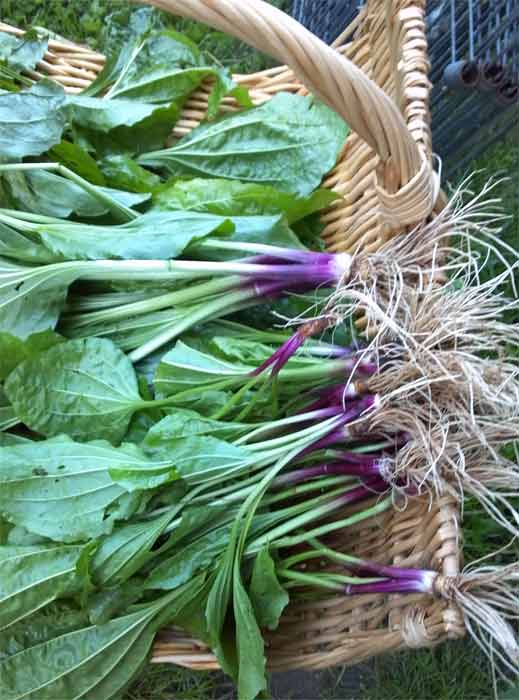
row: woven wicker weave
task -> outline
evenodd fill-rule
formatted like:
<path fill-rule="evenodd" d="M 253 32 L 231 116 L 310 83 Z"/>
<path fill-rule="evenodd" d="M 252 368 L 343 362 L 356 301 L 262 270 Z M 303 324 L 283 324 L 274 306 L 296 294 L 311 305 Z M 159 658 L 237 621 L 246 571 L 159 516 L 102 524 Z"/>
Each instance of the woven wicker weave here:
<path fill-rule="evenodd" d="M 392 235 L 433 216 L 439 195 L 437 180 L 432 170 L 428 100 L 430 90 L 424 20 L 424 0 L 369 0 L 354 22 L 338 40 L 335 50 L 325 45 L 290 18 L 258 0 L 155 0 L 151 2 L 172 12 L 198 19 L 240 38 L 289 65 L 246 76 L 236 76 L 237 81 L 249 87 L 253 100 L 259 104 L 281 91 L 305 94 L 307 88 L 341 114 L 352 128 L 340 161 L 323 184 L 343 195 L 324 215 L 325 229 L 323 234 L 330 251 L 375 250 Z M 367 595 L 349 598 L 337 594 L 324 601 L 290 604 L 277 631 L 268 637 L 268 657 L 271 670 L 316 669 L 339 664 L 354 664 L 380 653 L 408 647 L 430 646 L 465 633 L 461 612 L 450 603 L 422 595 Z M 457 505 L 446 498 L 432 504 L 416 499 L 402 512 L 393 511 L 356 526 L 334 542 L 335 548 L 389 564 L 430 567 L 452 577 L 459 573 L 461 538 Z M 78 92 L 92 81 L 103 65 L 104 56 L 66 41 L 50 41 L 48 54 L 31 75 L 37 79 L 47 74 L 71 92 Z M 174 663 L 196 669 L 213 669 L 219 667 L 212 653 L 202 644 L 170 627 L 158 634 L 152 661 Z M 209 86 L 191 97 L 171 138 L 185 135 L 204 118 Z M 0 30 L 21 33 L 18 29 L 0 23 Z M 236 109 L 232 100 L 226 100 L 223 110 Z M 339 46 L 346 38 L 351 39 L 344 47 Z"/>

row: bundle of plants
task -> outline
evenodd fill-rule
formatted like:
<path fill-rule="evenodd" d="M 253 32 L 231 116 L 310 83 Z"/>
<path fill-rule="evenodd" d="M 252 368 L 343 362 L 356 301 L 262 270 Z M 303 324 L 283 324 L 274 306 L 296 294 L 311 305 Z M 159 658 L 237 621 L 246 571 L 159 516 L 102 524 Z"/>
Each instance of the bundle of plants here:
<path fill-rule="evenodd" d="M 376 253 L 323 253 L 318 214 L 341 196 L 319 187 L 342 151 L 349 127 L 314 98 L 282 93 L 257 107 L 226 71 L 184 37 L 165 28 L 154 13 L 141 8 L 131 15 L 117 13 L 106 26 L 111 52 L 96 82 L 80 95 L 66 95 L 57 84 L 20 80 L 13 61 L 3 76 L 11 91 L 0 98 L 0 159 L 0 696 L 15 700 L 117 698 L 148 657 L 156 630 L 170 622 L 209 644 L 245 700 L 252 700 L 266 689 L 264 635 L 277 627 L 289 600 L 380 593 L 432 594 L 459 603 L 470 627 L 497 656 L 503 672 L 516 668 L 518 648 L 507 619 L 518 612 L 511 587 L 518 569 L 483 567 L 453 580 L 428 570 L 399 568 L 355 556 L 357 528 L 416 498 L 474 495 L 495 520 L 516 535 L 517 466 L 501 450 L 518 439 L 516 362 L 502 359 L 517 342 L 517 331 L 501 321 L 510 306 L 500 288 L 515 270 L 483 285 L 477 276 L 484 262 L 474 246 L 501 257 L 495 202 L 482 196 L 465 206 L 458 195 L 432 223 L 391 240 Z M 182 138 L 165 143 L 191 93 L 210 79 L 208 119 Z"/>

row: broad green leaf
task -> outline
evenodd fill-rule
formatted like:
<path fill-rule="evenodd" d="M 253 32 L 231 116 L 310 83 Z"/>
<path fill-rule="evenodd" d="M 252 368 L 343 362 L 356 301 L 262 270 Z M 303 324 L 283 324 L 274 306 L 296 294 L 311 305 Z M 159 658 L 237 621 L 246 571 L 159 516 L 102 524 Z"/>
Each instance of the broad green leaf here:
<path fill-rule="evenodd" d="M 259 107 L 223 118 L 214 123 L 201 125 L 171 148 L 146 154 L 137 161 L 144 165 L 165 168 L 173 175 L 186 175 L 223 178 L 269 186 L 305 197 L 319 185 L 323 177 L 336 163 L 348 132 L 346 124 L 326 106 L 308 97 L 281 93 Z"/>
<path fill-rule="evenodd" d="M 266 627 L 271 630 L 275 630 L 278 626 L 280 617 L 289 600 L 289 596 L 278 580 L 274 563 L 267 546 L 257 554 L 254 564 L 249 591 L 249 595 L 252 603 L 257 621 L 260 627 Z"/>
<path fill-rule="evenodd" d="M 5 432 L 0 432 L 0 447 L 3 447 L 17 445 L 23 443 L 32 442 L 32 440 L 22 436 L 15 433 Z"/>
<path fill-rule="evenodd" d="M 91 157 L 89 153 L 76 144 L 66 140 L 63 140 L 51 149 L 50 153 L 51 157 L 55 159 L 88 181 L 95 185 L 103 186 L 112 184 L 105 181 L 103 174 L 95 160 Z M 127 189 L 123 187 L 118 189 Z"/>
<path fill-rule="evenodd" d="M 8 34 L 0 33 L 0 60 L 5 61 L 9 67 L 17 71 L 24 71 L 34 69 L 39 61 L 43 58 L 47 50 L 48 44 L 48 39 L 44 36 L 39 37 L 35 30 L 28 30 L 21 38 L 16 38 Z"/>
<path fill-rule="evenodd" d="M 77 565 L 80 557 L 84 550 L 84 546 L 40 545 L 29 547 L 0 547 L 0 631 L 28 616 L 62 595 L 72 592 L 78 586 Z"/>
<path fill-rule="evenodd" d="M 21 339 L 8 333 L 0 332 L 0 381 L 5 379 L 17 365 L 26 359 L 35 356 L 64 341 L 65 339 L 53 331 L 49 330 L 33 334 L 24 340 Z"/>
<path fill-rule="evenodd" d="M 45 352 L 24 361 L 10 374 L 5 383 L 5 392 L 19 418 L 31 429 L 49 437 L 63 433 L 80 440 L 106 439 L 114 443 L 120 442 L 127 430 L 131 416 L 142 405 L 135 372 L 129 359 L 110 341 L 98 338 L 90 338 L 69 341 L 55 346 Z"/>
<path fill-rule="evenodd" d="M 13 408 L 8 404 L 0 403 L 0 431 L 5 431 L 17 425 L 19 421 Z"/>
<path fill-rule="evenodd" d="M 276 348 L 276 346 L 269 346 L 256 341 L 230 336 L 216 336 L 211 339 L 211 347 L 228 360 L 233 361 L 237 361 L 246 365 L 257 366 L 270 357 Z"/>
<path fill-rule="evenodd" d="M 97 700 L 108 700 L 121 690 L 138 671 L 149 653 L 156 627 L 153 622 L 160 608 L 156 606 L 150 606 L 139 611 L 116 619 L 102 625 L 89 627 L 66 633 L 58 637 L 28 648 L 0 662 L 0 693 L 3 700 L 58 700 L 78 700 L 86 695 Z"/>
<path fill-rule="evenodd" d="M 117 58 L 109 57 L 107 66 L 96 82 L 105 88 L 111 84 L 108 95 L 111 100 L 123 98 L 156 104 L 173 103 L 181 106 L 189 96 L 205 79 L 212 77 L 216 83 L 209 98 L 209 117 L 213 117 L 217 112 L 221 99 L 228 94 L 232 95 L 245 106 L 252 106 L 246 89 L 237 87 L 228 71 L 218 66 L 208 65 L 207 61 L 196 45 L 183 35 L 169 29 L 152 28 L 149 21 L 140 23 L 139 28 L 130 25 L 129 35 Z M 95 83 L 88 92 L 93 95 L 98 89 Z"/>
<path fill-rule="evenodd" d="M 65 99 L 63 89 L 55 83 L 50 81 L 43 81 L 27 91 L 21 91 L 16 93 L 0 94 L 0 157 L 7 159 L 19 159 L 29 156 L 39 155 L 61 140 L 61 135 L 65 125 L 65 117 L 62 109 Z"/>
<path fill-rule="evenodd" d="M 233 581 L 234 547 L 229 546 L 229 538 L 227 539 L 225 552 L 223 556 L 220 560 L 213 584 L 209 593 L 206 608 L 206 618 L 210 641 L 212 647 L 218 655 L 223 630 L 232 593 Z"/>
<path fill-rule="evenodd" d="M 249 425 L 232 423 L 210 419 L 193 410 L 178 408 L 174 408 L 171 413 L 152 426 L 148 432 L 143 442 L 143 447 L 147 449 L 167 449 L 171 441 L 183 438 L 201 435 L 209 435 L 226 439 L 235 439 L 251 428 Z"/>
<path fill-rule="evenodd" d="M 17 262 L 40 263 L 46 263 L 55 261 L 55 257 L 40 244 L 12 228 L 1 221 L 0 226 L 0 256 L 12 259 Z M 16 206 L 15 201 L 11 199 L 9 202 L 10 207 Z M 26 188 L 26 182 L 22 175 L 21 177 Z"/>
<path fill-rule="evenodd" d="M 5 395 L 2 385 L 0 385 L 0 436 L 5 437 L 1 431 L 4 431 L 16 425 L 19 421 L 13 408 Z"/>
<path fill-rule="evenodd" d="M 233 230 L 233 224 L 227 219 L 215 215 L 177 211 L 179 212 L 152 212 L 146 213 L 125 224 L 110 226 L 91 225 L 71 222 L 41 224 L 38 229 L 38 234 L 44 246 L 54 254 L 71 260 L 120 259 L 173 259 L 182 254 L 188 246 L 216 232 L 227 233 Z M 131 194 L 136 198 L 144 196 Z"/>
<path fill-rule="evenodd" d="M 30 274 L 25 274 L 26 268 L 24 268 L 23 279 L 13 274 L 20 272 L 20 268 L 12 263 L 4 259 L 0 259 L 0 275 L 5 274 L 5 282 L 2 282 L 2 293 L 0 297 L 0 329 L 4 332 L 24 339 L 33 334 L 55 328 L 60 314 L 64 306 L 69 284 L 76 278 L 77 272 L 73 270 L 63 270 L 60 275 L 54 274 L 43 266 Z M 8 281 L 12 274 L 14 278 L 12 282 Z"/>
<path fill-rule="evenodd" d="M 139 607 L 136 611 L 97 626 L 84 627 L 30 647 L 3 660 L 0 664 L 0 693 L 3 700 L 58 700 L 77 700 L 88 697 L 97 700 L 109 700 L 121 692 L 147 659 L 157 629 L 166 622 L 174 619 L 199 596 L 204 584 L 204 577 L 198 577 L 185 587 L 165 596 L 154 603 Z"/>
<path fill-rule="evenodd" d="M 9 546 L 18 547 L 23 547 L 41 545 L 47 545 L 51 544 L 51 539 L 33 533 L 21 526 L 11 524 L 11 529 L 8 534 L 5 544 Z M 10 444 L 12 445 L 18 444 L 14 442 Z"/>
<path fill-rule="evenodd" d="M 116 520 L 129 518 L 140 505 L 140 494 L 131 495 L 112 480 L 109 474 L 110 467 L 125 464 L 146 463 L 146 457 L 133 445 L 125 445 L 116 449 L 106 442 L 77 443 L 64 436 L 43 441 L 21 443 L 0 448 L 0 512 L 8 521 L 25 528 L 31 532 L 61 542 L 85 541 L 110 532 Z"/>
<path fill-rule="evenodd" d="M 233 606 L 236 629 L 236 648 L 238 660 L 238 696 L 243 700 L 255 700 L 258 694 L 267 689 L 265 673 L 266 663 L 264 652 L 264 644 L 260 629 L 256 620 L 253 607 L 242 582 L 238 564 L 234 567 L 233 584 Z"/>
<path fill-rule="evenodd" d="M 286 223 L 278 214 L 274 216 L 235 216 L 229 218 L 234 227 L 234 231 L 225 236 L 226 241 L 234 242 L 258 243 L 292 249 L 299 249 L 303 247 L 297 237 Z M 206 247 L 202 240 L 201 251 L 202 256 L 215 260 L 238 259 L 243 257 L 243 252 L 234 250 L 232 244 L 225 250 L 212 247 Z"/>
<path fill-rule="evenodd" d="M 181 629 L 191 634 L 196 639 L 209 643 L 209 635 L 205 613 L 208 598 L 212 585 L 212 577 L 210 576 L 198 590 L 196 596 L 193 596 L 189 602 L 175 615 L 175 624 Z"/>
<path fill-rule="evenodd" d="M 164 413 L 161 408 L 150 407 L 144 410 L 140 411 L 133 415 L 128 430 L 124 438 L 125 442 L 131 442 L 135 444 L 140 444 L 145 438 L 150 429 L 154 424 L 162 419 Z M 152 401 L 153 397 L 146 377 L 138 374 L 138 379 L 139 391 L 142 398 L 148 401 Z"/>
<path fill-rule="evenodd" d="M 229 539 L 230 526 L 212 529 L 200 537 L 185 545 L 163 560 L 153 568 L 146 578 L 146 588 L 153 589 L 172 590 L 187 582 L 199 572 L 212 567 L 225 550 Z"/>
<path fill-rule="evenodd" d="M 148 489 L 154 489 L 178 478 L 182 478 L 194 484 L 212 480 L 221 476 L 226 476 L 247 464 L 251 457 L 248 450 L 206 435 L 170 440 L 166 447 L 159 451 L 154 451 L 154 457 L 162 456 L 162 461 L 151 461 L 147 464 L 139 464 L 115 466 L 110 469 L 110 474 L 113 480 L 121 485 L 128 491 Z"/>
<path fill-rule="evenodd" d="M 139 522 L 117 525 L 111 533 L 101 541 L 92 561 L 92 575 L 95 583 L 104 587 L 122 584 L 137 572 L 151 557 L 151 549 L 172 518 L 170 512 L 160 517 Z"/>
<path fill-rule="evenodd" d="M 154 206 L 163 209 L 180 209 L 211 213 L 223 216 L 250 216 L 283 214 L 289 223 L 295 222 L 328 206 L 339 196 L 329 189 L 319 189 L 306 197 L 298 197 L 289 193 L 280 191 L 268 186 L 231 180 L 194 178 L 190 180 L 180 180 L 166 183 L 157 188 L 153 198 Z"/>
<path fill-rule="evenodd" d="M 108 339 L 124 351 L 129 351 L 140 346 L 157 335 L 158 333 L 175 326 L 189 313 L 189 306 L 186 311 L 166 310 L 133 316 L 123 320 L 107 321 L 82 325 L 76 328 L 73 324 L 67 324 L 66 319 L 60 329 L 68 338 L 87 338 L 91 336 Z"/>
<path fill-rule="evenodd" d="M 141 115 L 147 110 L 150 114 L 130 126 L 122 125 L 108 130 L 84 127 L 75 122 L 73 126 L 75 142 L 90 151 L 95 151 L 98 158 L 123 153 L 127 155 L 139 154 L 164 146 L 179 116 L 179 108 L 176 103 L 160 104 L 144 105 L 140 111 Z M 89 121 L 94 125 L 97 118 L 94 111 Z M 127 100 L 131 105 L 135 105 L 135 101 Z M 117 121 L 117 114 L 113 114 L 113 120 Z"/>
<path fill-rule="evenodd" d="M 139 165 L 127 155 L 114 155 L 105 156 L 98 164 L 101 171 L 109 186 L 127 190 L 133 192 L 149 193 L 160 183 L 160 178 L 156 175 L 146 170 Z M 179 206 L 170 208 L 185 209 L 185 207 Z"/>
<path fill-rule="evenodd" d="M 132 126 L 151 116 L 157 107 L 152 104 L 121 99 L 104 99 L 79 95 L 75 95 L 67 97 L 67 112 L 70 120 L 75 124 L 85 129 L 91 129 L 106 133 L 118 127 L 125 126 Z"/>
<path fill-rule="evenodd" d="M 107 21 L 103 28 L 103 43 L 108 56 L 102 70 L 94 81 L 83 91 L 83 95 L 96 95 L 102 92 L 122 75 L 125 68 L 142 49 L 146 36 L 153 30 L 159 29 L 163 26 L 159 15 L 153 8 L 145 7 L 134 9 L 128 6 L 119 8 L 108 16 Z"/>
<path fill-rule="evenodd" d="M 0 517 L 0 545 L 4 546 L 8 544 L 9 535 L 12 530 L 14 526 L 6 520 Z"/>
<path fill-rule="evenodd" d="M 242 379 L 255 368 L 228 362 L 196 350 L 186 345 L 182 341 L 178 341 L 173 349 L 164 356 L 157 369 L 154 381 L 154 385 L 157 392 L 161 397 L 168 397 L 194 387 L 201 387 L 205 384 L 211 384 L 221 380 L 232 379 Z"/>
<path fill-rule="evenodd" d="M 59 636 L 63 634 L 83 627 L 88 624 L 88 617 L 85 611 L 81 611 L 66 601 L 60 599 L 31 614 L 30 618 L 25 618 L 11 626 L 0 637 L 0 661 L 27 648 Z"/>
<path fill-rule="evenodd" d="M 66 218 L 73 214 L 87 218 L 99 217 L 109 213 L 109 207 L 75 183 L 54 173 L 43 170 L 33 170 L 24 174 L 18 173 L 8 174 L 7 180 L 15 206 L 24 210 L 51 217 Z M 134 207 L 146 201 L 150 195 L 123 191 L 106 187 L 95 186 L 99 191 L 112 197 L 115 201 L 128 207 Z M 59 222 L 62 226 L 67 224 Z"/>
<path fill-rule="evenodd" d="M 143 592 L 143 581 L 140 579 L 133 579 L 121 585 L 114 586 L 110 588 L 104 588 L 88 599 L 88 609 L 90 622 L 95 625 L 101 625 L 127 610 L 129 606 L 138 601 Z"/>

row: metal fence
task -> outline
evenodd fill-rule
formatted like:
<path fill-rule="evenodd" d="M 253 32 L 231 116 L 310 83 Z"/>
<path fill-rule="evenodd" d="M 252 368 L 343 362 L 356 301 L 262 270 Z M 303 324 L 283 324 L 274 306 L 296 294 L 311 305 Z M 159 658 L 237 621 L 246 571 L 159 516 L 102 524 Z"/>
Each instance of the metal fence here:
<path fill-rule="evenodd" d="M 431 99 L 434 150 L 443 160 L 445 174 L 451 175 L 466 166 L 493 142 L 514 127 L 519 127 L 519 103 L 517 96 L 519 89 L 519 0 L 428 0 L 427 10 L 429 47 L 433 88 Z M 293 0 L 293 15 L 307 27 L 330 44 L 354 17 L 362 2 L 349 0 Z"/>
<path fill-rule="evenodd" d="M 292 9 L 292 16 L 303 24 L 315 34 L 329 44 L 333 42 L 343 30 L 356 16 L 359 5 L 362 5 L 362 0 L 353 1 L 347 0 L 293 0 Z"/>

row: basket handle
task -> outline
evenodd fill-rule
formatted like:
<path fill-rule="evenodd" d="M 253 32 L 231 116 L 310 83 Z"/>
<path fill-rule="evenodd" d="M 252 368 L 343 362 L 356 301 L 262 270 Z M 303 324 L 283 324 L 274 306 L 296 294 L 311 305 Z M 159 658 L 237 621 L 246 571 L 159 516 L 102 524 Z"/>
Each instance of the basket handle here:
<path fill-rule="evenodd" d="M 289 66 L 308 89 L 341 116 L 349 125 L 380 157 L 382 164 L 377 173 L 380 210 L 384 224 L 392 229 L 422 221 L 431 213 L 439 192 L 439 185 L 429 160 L 414 140 L 399 110 L 390 97 L 353 63 L 328 46 L 287 14 L 260 0 L 144 0 L 147 4 L 154 5 L 171 13 L 198 20 L 235 37 Z"/>

